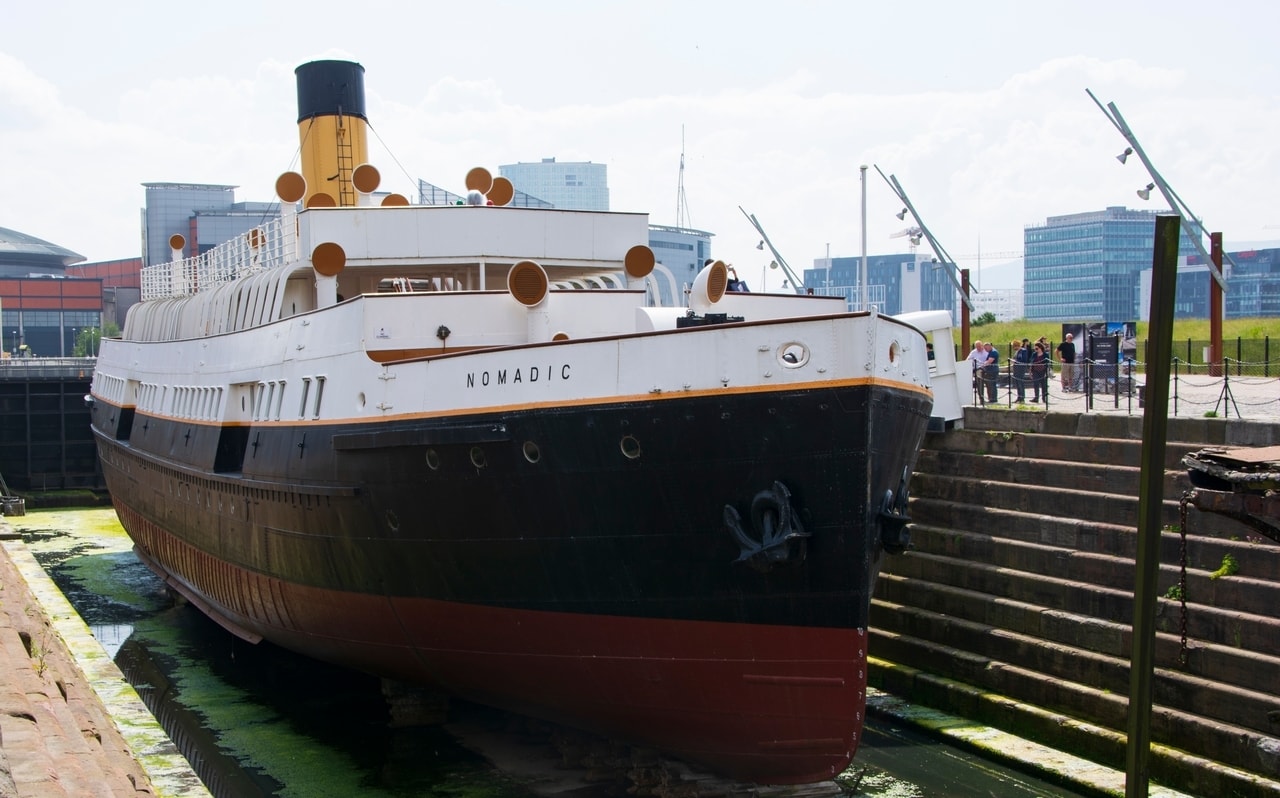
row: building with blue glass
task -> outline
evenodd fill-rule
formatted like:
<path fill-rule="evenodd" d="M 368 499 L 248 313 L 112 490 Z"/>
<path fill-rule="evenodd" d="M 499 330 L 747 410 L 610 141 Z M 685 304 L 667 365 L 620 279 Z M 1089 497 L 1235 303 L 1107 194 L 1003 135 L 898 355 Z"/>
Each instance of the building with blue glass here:
<path fill-rule="evenodd" d="M 545 158 L 538 162 L 522 162 L 499 166 L 500 175 L 507 178 L 517 190 L 550 203 L 556 208 L 567 210 L 609 211 L 609 196 L 606 165 L 589 162 L 559 162 L 554 158 Z"/>
<path fill-rule="evenodd" d="M 1056 320 L 1120 322 L 1139 319 L 1141 310 L 1141 272 L 1151 268 L 1156 212 L 1113 206 L 1104 210 L 1051 217 L 1043 224 L 1024 228 L 1024 313 L 1027 320 Z M 1179 255 L 1195 252 L 1194 246 L 1184 232 L 1180 239 Z"/>
<path fill-rule="evenodd" d="M 946 270 L 929 257 L 916 253 L 867 256 L 867 304 L 876 306 L 879 312 L 891 315 L 922 310 L 947 310 L 955 322 L 957 307 L 957 290 Z M 805 290 L 820 295 L 843 295 L 852 311 L 862 308 L 858 289 L 862 257 L 817 258 L 814 268 L 805 269 L 802 276 Z"/>
<path fill-rule="evenodd" d="M 1224 258 L 1223 270 L 1227 285 L 1223 298 L 1223 318 L 1247 318 L 1280 316 L 1280 248 L 1267 248 L 1228 252 L 1229 262 Z M 1212 278 L 1207 266 L 1196 253 L 1180 260 L 1175 291 L 1175 318 L 1208 318 Z M 1145 320 L 1149 317 L 1151 270 L 1149 265 L 1141 274 L 1141 314 L 1138 318 Z"/>

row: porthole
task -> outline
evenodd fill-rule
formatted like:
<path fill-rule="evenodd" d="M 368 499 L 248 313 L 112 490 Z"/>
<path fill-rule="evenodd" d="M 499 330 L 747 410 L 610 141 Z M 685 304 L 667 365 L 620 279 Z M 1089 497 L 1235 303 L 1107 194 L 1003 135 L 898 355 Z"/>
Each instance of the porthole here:
<path fill-rule="evenodd" d="M 900 344 L 896 339 L 889 344 L 889 358 L 890 364 L 895 366 L 898 364 L 901 354 L 901 348 Z"/>
<path fill-rule="evenodd" d="M 363 392 L 359 392 L 356 397 L 357 401 L 357 409 L 361 410 L 365 407 L 366 403 L 366 397 Z"/>
<path fill-rule="evenodd" d="M 398 516 L 393 510 L 388 509 L 385 514 L 386 523 L 391 532 L 395 532 L 399 531 L 400 527 Z"/>
<path fill-rule="evenodd" d="M 470 451 L 470 459 L 473 465 L 478 469 L 484 468 L 486 465 L 486 457 L 484 451 L 479 447 L 472 447 Z"/>
<path fill-rule="evenodd" d="M 781 345 L 777 350 L 779 363 L 786 368 L 798 368 L 804 366 L 809 361 L 810 353 L 806 346 L 797 342 L 793 342 Z"/>
<path fill-rule="evenodd" d="M 620 442 L 620 449 L 624 457 L 628 459 L 634 460 L 639 458 L 641 454 L 641 449 L 639 441 L 633 435 L 625 435 Z"/>
<path fill-rule="evenodd" d="M 440 465 L 440 458 L 438 452 L 434 449 L 428 449 L 425 453 L 425 460 L 427 467 L 433 471 L 439 470 Z"/>
<path fill-rule="evenodd" d="M 540 449 L 537 444 L 532 441 L 527 441 L 523 443 L 522 451 L 524 456 L 527 461 L 532 464 L 539 462 L 540 458 Z"/>

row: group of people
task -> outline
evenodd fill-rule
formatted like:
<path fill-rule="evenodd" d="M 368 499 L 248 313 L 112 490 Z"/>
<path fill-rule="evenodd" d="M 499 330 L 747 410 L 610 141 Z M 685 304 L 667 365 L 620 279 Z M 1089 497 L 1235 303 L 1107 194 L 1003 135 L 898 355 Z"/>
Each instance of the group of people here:
<path fill-rule="evenodd" d="M 1048 379 L 1052 363 L 1050 342 L 1042 335 L 1034 344 L 1027 338 L 1010 342 L 1010 383 L 1018 403 L 1025 403 L 1027 387 L 1032 388 L 1032 403 L 1049 402 Z M 998 385 L 1000 370 L 1000 353 L 993 343 L 977 341 L 966 359 L 974 362 L 976 388 L 979 398 L 989 403 L 998 402 Z M 1063 391 L 1073 390 L 1076 352 L 1072 334 L 1067 334 L 1055 350 L 1060 359 Z"/>

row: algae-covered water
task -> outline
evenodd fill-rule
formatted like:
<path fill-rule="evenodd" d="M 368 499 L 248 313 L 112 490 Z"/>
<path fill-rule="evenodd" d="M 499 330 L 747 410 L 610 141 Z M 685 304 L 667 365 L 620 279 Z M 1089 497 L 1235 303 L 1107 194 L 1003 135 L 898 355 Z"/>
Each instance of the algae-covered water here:
<path fill-rule="evenodd" d="M 109 508 L 33 511 L 9 521 L 142 696 L 216 797 L 343 798 L 402 798 L 421 796 L 447 798 L 503 798 L 534 794 L 438 728 L 391 730 L 377 679 L 305 659 L 269 645 L 251 646 L 222 630 L 189 605 L 174 603 L 161 581 L 132 554 L 132 544 Z"/>
<path fill-rule="evenodd" d="M 268 644 L 250 645 L 231 635 L 186 603 L 176 603 L 158 578 L 133 555 L 131 543 L 110 507 L 35 511 L 8 520 L 109 653 L 216 798 L 328 798 L 530 798 L 536 794 L 596 798 L 627 794 L 617 783 L 592 783 L 589 777 L 561 778 L 551 749 L 511 731 L 512 719 L 461 703 L 456 711 L 468 717 L 447 727 L 392 729 L 377 679 L 294 655 Z M 871 718 L 866 723 L 862 744 L 845 784 L 856 785 L 849 795 L 883 798 L 1070 796 L 1074 793 L 973 756 L 894 723 Z M 465 727 L 471 743 L 481 739 L 504 752 L 502 771 L 450 733 Z"/>

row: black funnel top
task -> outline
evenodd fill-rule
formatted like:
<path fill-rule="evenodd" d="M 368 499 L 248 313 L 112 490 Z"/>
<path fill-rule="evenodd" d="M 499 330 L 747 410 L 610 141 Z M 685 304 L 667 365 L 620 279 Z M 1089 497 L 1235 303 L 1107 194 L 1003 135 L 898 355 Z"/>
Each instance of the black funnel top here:
<path fill-rule="evenodd" d="M 299 122 L 315 116 L 342 114 L 356 116 L 367 121 L 363 80 L 364 68 L 355 62 L 327 60 L 306 63 L 295 69 L 297 88 Z"/>

